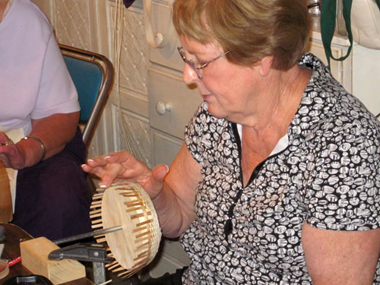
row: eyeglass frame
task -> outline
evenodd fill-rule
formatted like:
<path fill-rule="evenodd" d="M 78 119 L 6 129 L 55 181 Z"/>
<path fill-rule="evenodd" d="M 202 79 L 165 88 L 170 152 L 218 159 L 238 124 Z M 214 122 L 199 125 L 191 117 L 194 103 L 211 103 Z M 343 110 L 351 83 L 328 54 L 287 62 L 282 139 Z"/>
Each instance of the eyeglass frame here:
<path fill-rule="evenodd" d="M 229 50 L 223 53 L 211 60 L 199 66 L 196 66 L 197 63 L 195 62 L 191 59 L 186 58 L 186 56 L 182 46 L 178 47 L 177 46 L 178 53 L 179 51 L 180 56 L 184 62 L 184 63 L 189 65 L 196 73 L 199 79 L 203 79 L 203 74 L 201 70 L 205 68 L 211 63 L 222 57 L 226 55 L 231 51 Z"/>

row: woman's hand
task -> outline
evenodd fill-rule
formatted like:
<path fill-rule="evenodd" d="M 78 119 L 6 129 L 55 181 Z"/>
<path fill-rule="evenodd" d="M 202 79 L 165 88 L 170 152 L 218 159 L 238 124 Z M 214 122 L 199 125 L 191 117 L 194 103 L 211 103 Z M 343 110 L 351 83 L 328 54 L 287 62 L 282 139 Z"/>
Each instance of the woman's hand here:
<path fill-rule="evenodd" d="M 159 218 L 161 228 L 164 235 L 168 237 L 178 237 L 183 231 L 196 217 L 194 208 L 195 204 L 195 195 L 197 186 L 201 178 L 201 167 L 192 157 L 184 143 L 181 149 L 171 165 L 170 172 L 168 167 L 164 165 L 158 165 L 152 171 L 143 163 L 126 151 L 118 152 L 90 159 L 81 167 L 84 171 L 95 175 L 100 178 L 100 186 L 105 188 L 110 186 L 113 182 L 124 181 L 128 181 L 137 183 L 141 185 L 151 198 Z"/>
<path fill-rule="evenodd" d="M 17 169 L 21 169 L 25 167 L 26 161 L 26 155 L 24 149 L 18 144 L 14 144 L 10 138 L 4 133 L 0 131 L 0 160 L 4 165 L 6 167 Z"/>
<path fill-rule="evenodd" d="M 159 194 L 162 188 L 164 178 L 168 171 L 168 167 L 164 165 L 160 165 L 151 170 L 142 162 L 126 151 L 120 151 L 122 152 L 117 152 L 87 160 L 87 164 L 82 165 L 82 169 L 86 172 L 96 175 L 100 178 L 100 187 L 109 187 L 112 183 L 122 181 L 128 181 L 140 184 L 150 196 L 153 200 Z"/>
<path fill-rule="evenodd" d="M 62 151 L 66 145 L 75 135 L 79 118 L 79 112 L 73 112 L 75 113 L 60 114 L 56 114 L 40 119 L 32 120 L 32 132 L 29 134 L 39 138 L 44 143 L 45 149 L 45 154 L 43 155 L 44 151 L 39 142 L 33 139 L 21 139 L 19 142 L 11 144 L 11 141 L 5 133 L 0 132 L 0 159 L 3 163 L 5 167 L 10 167 L 16 169 L 21 169 L 35 165 L 41 161 L 42 156 L 46 159 Z"/>

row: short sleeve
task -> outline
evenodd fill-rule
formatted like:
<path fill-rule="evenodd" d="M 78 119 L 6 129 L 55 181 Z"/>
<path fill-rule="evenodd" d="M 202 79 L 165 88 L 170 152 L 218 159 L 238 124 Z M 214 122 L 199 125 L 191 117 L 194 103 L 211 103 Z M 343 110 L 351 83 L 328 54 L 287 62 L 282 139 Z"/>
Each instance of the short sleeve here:
<path fill-rule="evenodd" d="M 225 129 L 229 127 L 229 122 L 225 119 L 221 118 L 217 118 L 211 115 L 208 110 L 208 104 L 204 101 L 199 107 L 194 116 L 187 125 L 185 129 L 185 142 L 190 153 L 197 162 L 201 164 L 205 163 L 211 159 L 209 156 L 213 148 L 217 147 L 220 140 L 220 136 Z"/>
<path fill-rule="evenodd" d="M 190 153 L 193 157 L 198 163 L 202 163 L 203 159 L 201 154 L 203 149 L 202 144 L 201 138 L 203 137 L 203 131 L 205 128 L 207 112 L 206 113 L 207 108 L 206 103 L 202 103 L 198 108 L 194 115 L 185 128 L 185 142 Z"/>
<path fill-rule="evenodd" d="M 316 150 L 315 173 L 307 191 L 308 216 L 307 221 L 310 225 L 318 228 L 336 230 L 364 230 L 380 228 L 380 129 L 378 121 L 364 112 L 356 111 L 354 105 L 350 111 L 353 120 L 348 120 L 346 116 L 336 117 L 325 125 L 318 137 L 319 141 Z"/>
<path fill-rule="evenodd" d="M 54 34 L 51 34 L 47 47 L 42 68 L 40 86 L 35 108 L 31 115 L 32 119 L 39 119 L 58 113 L 70 113 L 79 111 L 80 109 L 77 92 L 73 82 L 66 66 L 59 48 L 54 36 Z"/>

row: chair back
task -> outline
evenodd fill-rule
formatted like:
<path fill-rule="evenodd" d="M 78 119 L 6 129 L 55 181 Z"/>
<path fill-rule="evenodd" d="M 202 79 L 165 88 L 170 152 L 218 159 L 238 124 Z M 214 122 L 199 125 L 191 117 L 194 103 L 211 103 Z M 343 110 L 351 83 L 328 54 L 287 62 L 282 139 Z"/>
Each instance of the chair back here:
<path fill-rule="evenodd" d="M 88 149 L 103 109 L 106 104 L 108 98 L 113 85 L 114 75 L 114 69 L 112 64 L 105 56 L 88 51 L 63 45 L 59 45 L 65 62 L 78 93 L 78 98 L 81 109 L 79 126 L 82 126 L 83 140 L 87 148 Z"/>

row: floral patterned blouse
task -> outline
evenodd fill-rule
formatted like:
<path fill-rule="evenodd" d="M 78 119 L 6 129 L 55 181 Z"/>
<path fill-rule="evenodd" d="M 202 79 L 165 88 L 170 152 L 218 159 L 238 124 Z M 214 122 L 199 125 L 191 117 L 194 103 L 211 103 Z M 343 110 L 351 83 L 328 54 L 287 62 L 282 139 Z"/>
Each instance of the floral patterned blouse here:
<path fill-rule="evenodd" d="M 298 110 L 290 125 L 286 136 L 281 139 L 272 154 L 256 168 L 247 186 L 243 187 L 242 183 L 240 139 L 236 125 L 224 119 L 215 118 L 208 112 L 207 103 L 203 103 L 186 128 L 185 139 L 188 149 L 194 158 L 202 167 L 202 180 L 198 185 L 195 209 L 198 218 L 184 232 L 180 240 L 192 262 L 182 277 L 184 284 L 313 284 L 308 273 L 301 241 L 301 230 L 304 223 L 320 229 L 351 231 L 360 231 L 380 228 L 380 123 L 364 106 L 360 101 L 348 93 L 332 76 L 320 60 L 307 52 L 298 63 L 313 70 Z M 380 284 L 380 264 L 378 262 L 374 284 Z"/>

